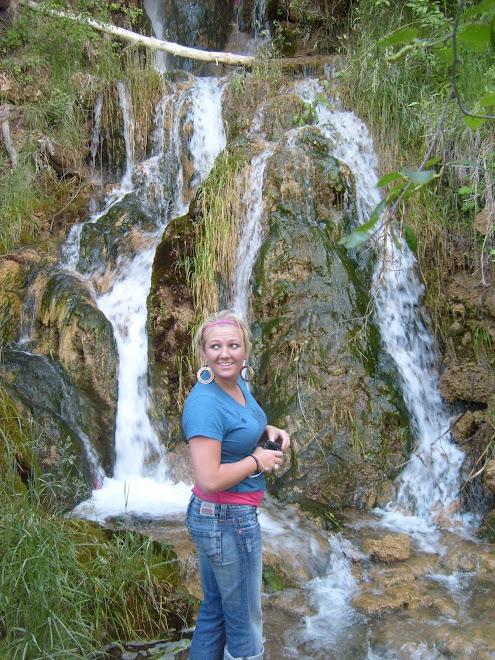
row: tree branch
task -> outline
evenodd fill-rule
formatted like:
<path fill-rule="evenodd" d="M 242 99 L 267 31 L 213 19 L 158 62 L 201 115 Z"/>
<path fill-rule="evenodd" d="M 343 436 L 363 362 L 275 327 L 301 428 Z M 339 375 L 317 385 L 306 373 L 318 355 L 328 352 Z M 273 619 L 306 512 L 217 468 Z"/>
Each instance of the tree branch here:
<path fill-rule="evenodd" d="M 0 108 L 0 120 L 1 132 L 5 146 L 10 158 L 13 167 L 15 170 L 17 163 L 17 152 L 11 140 L 8 120 L 8 116 L 7 107 L 3 108 Z"/>
<path fill-rule="evenodd" d="M 112 25 L 98 22 L 86 17 L 68 12 L 64 12 L 46 8 L 32 0 L 22 0 L 23 4 L 29 8 L 56 17 L 65 18 L 86 24 L 99 31 L 144 47 L 169 53 L 175 56 L 219 64 L 240 65 L 248 68 L 253 65 L 255 58 L 251 56 L 247 56 L 230 53 L 207 51 L 192 48 L 146 36 Z"/>

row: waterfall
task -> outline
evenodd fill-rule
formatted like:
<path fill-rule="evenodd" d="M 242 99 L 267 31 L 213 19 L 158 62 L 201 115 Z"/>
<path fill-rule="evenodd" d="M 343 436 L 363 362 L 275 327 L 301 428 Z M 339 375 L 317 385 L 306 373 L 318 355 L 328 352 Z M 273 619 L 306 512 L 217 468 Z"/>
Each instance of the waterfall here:
<path fill-rule="evenodd" d="M 92 180 L 94 181 L 96 162 L 96 157 L 100 140 L 101 120 L 103 101 L 103 96 L 100 94 L 97 98 L 94 111 L 94 120 L 91 145 L 90 158 L 90 172 Z"/>
<path fill-rule="evenodd" d="M 226 137 L 221 115 L 221 101 L 223 89 L 221 82 L 214 79 L 198 78 L 195 82 L 193 103 L 188 117 L 192 120 L 195 129 L 190 141 L 190 149 L 194 157 L 194 172 L 190 185 L 195 188 L 204 180 L 210 171 L 218 154 L 226 147 Z"/>
<path fill-rule="evenodd" d="M 168 478 L 162 447 L 149 418 L 149 394 L 147 378 L 148 343 L 146 330 L 147 316 L 146 301 L 150 286 L 152 266 L 155 251 L 168 219 L 166 209 L 162 208 L 156 232 L 144 237 L 145 248 L 130 261 L 125 257 L 120 258 L 116 268 L 117 275 L 110 291 L 97 300 L 98 307 L 112 323 L 119 353 L 119 370 L 115 449 L 116 457 L 113 478 L 105 478 L 101 488 L 94 491 L 90 500 L 77 506 L 75 514 L 99 520 L 129 512 L 150 516 L 172 514 L 183 511 L 190 492 L 190 485 L 172 483 Z M 174 98 L 176 119 L 186 101 L 191 104 L 186 117 L 192 123 L 193 131 L 188 147 L 193 160 L 195 185 L 199 185 L 208 174 L 216 158 L 225 145 L 225 134 L 221 118 L 221 101 L 222 87 L 217 79 L 196 79 L 189 89 Z M 152 157 L 138 168 L 133 162 L 133 123 L 127 96 L 122 88 L 120 97 L 126 130 L 127 165 L 123 180 L 125 189 L 139 184 L 138 193 L 146 199 L 148 189 L 157 187 L 156 177 L 166 178 L 170 174 L 161 170 L 168 162 L 163 151 L 165 142 L 160 136 L 160 130 L 155 131 L 155 152 Z M 171 159 L 172 168 L 181 164 L 179 122 L 175 121 L 171 131 L 169 152 L 176 157 Z M 183 187 L 179 185 L 172 213 L 176 218 L 187 210 L 183 197 Z M 171 97 L 167 95 L 158 106 L 155 119 L 158 126 L 162 126 L 165 108 Z M 179 166 L 177 178 L 182 181 L 182 172 Z"/>
<path fill-rule="evenodd" d="M 417 275 L 417 263 L 414 255 L 404 243 L 398 248 L 392 240 L 387 240 L 384 250 L 388 257 L 382 273 L 380 257 L 374 275 L 377 292 L 374 319 L 380 330 L 384 347 L 395 363 L 401 377 L 402 391 L 411 419 L 417 442 L 408 465 L 398 480 L 400 487 L 397 501 L 388 507 L 391 513 L 401 511 L 429 522 L 441 520 L 443 511 L 451 515 L 456 505 L 459 487 L 459 472 L 465 455 L 450 441 L 447 409 L 438 392 L 435 348 L 421 306 L 421 299 L 424 289 Z M 377 160 L 369 134 L 363 122 L 350 113 L 332 112 L 325 108 L 319 108 L 320 127 L 335 144 L 334 155 L 348 165 L 355 176 L 359 223 L 365 222 L 381 198 L 377 187 Z M 408 530 L 417 526 L 417 521 L 403 519 L 401 528 Z M 395 525 L 399 519 L 394 516 Z"/>
<path fill-rule="evenodd" d="M 262 232 L 261 219 L 264 206 L 263 204 L 262 191 L 265 168 L 268 159 L 273 152 L 273 148 L 266 148 L 260 155 L 255 157 L 250 166 L 249 184 L 244 194 L 243 201 L 245 211 L 243 224 L 232 277 L 233 299 L 232 307 L 243 319 L 248 320 L 249 310 L 250 281 L 254 264 L 262 242 Z"/>
<path fill-rule="evenodd" d="M 126 166 L 124 175 L 121 182 L 121 187 L 126 188 L 131 186 L 131 177 L 134 164 L 134 119 L 132 111 L 132 103 L 128 89 L 123 82 L 118 82 L 117 87 L 122 111 L 124 131 L 124 137 L 126 152 Z"/>
<path fill-rule="evenodd" d="M 465 455 L 451 442 L 448 416 L 438 390 L 437 381 L 438 376 L 435 348 L 424 318 L 420 298 L 424 290 L 415 273 L 416 261 L 413 254 L 404 246 L 399 250 L 390 239 L 388 245 L 389 262 L 383 275 L 383 283 L 378 292 L 376 303 L 376 317 L 387 352 L 393 357 L 403 380 L 403 392 L 412 420 L 413 429 L 417 440 L 408 464 L 398 479 L 400 486 L 396 506 L 400 510 L 404 510 L 431 522 L 440 521 L 445 511 L 451 517 L 458 507 L 459 473 Z M 377 279 L 381 274 L 379 264 L 376 271 Z"/>
<path fill-rule="evenodd" d="M 157 0 L 143 0 L 143 7 L 150 20 L 155 37 L 160 40 L 164 40 L 165 30 L 164 32 L 163 17 L 163 3 Z M 167 71 L 166 62 L 166 54 L 162 51 L 155 51 L 155 61 L 157 70 L 161 73 L 163 73 Z"/>
<path fill-rule="evenodd" d="M 118 398 L 116 425 L 114 479 L 121 480 L 137 475 L 145 476 L 144 471 L 148 472 L 146 464 L 149 457 L 156 455 L 158 460 L 161 456 L 160 443 L 148 416 L 149 408 L 147 374 L 147 338 L 146 331 L 147 309 L 146 301 L 150 286 L 152 264 L 156 245 L 153 245 L 133 259 L 131 263 L 119 263 L 118 271 L 123 274 L 117 278 L 110 292 L 97 300 L 98 307 L 112 323 L 119 353 Z"/>

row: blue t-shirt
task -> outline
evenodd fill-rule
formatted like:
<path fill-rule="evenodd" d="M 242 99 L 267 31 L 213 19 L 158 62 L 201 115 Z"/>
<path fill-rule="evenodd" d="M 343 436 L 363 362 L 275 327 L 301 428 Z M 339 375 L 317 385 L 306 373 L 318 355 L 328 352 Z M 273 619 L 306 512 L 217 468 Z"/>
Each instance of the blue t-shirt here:
<path fill-rule="evenodd" d="M 233 463 L 251 454 L 257 446 L 267 424 L 266 415 L 249 391 L 244 381 L 240 378 L 238 382 L 245 399 L 245 406 L 240 404 L 213 381 L 207 385 L 197 382 L 187 399 L 182 416 L 182 425 L 188 442 L 194 436 L 203 436 L 221 441 L 221 463 Z M 245 479 L 224 492 L 243 493 L 265 490 L 265 476 L 262 472 L 258 477 Z"/>

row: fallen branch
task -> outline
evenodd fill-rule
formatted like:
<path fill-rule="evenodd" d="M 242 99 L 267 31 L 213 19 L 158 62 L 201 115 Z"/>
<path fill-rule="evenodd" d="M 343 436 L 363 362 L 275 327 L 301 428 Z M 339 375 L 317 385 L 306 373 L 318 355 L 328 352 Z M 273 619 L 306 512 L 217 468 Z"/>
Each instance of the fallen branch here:
<path fill-rule="evenodd" d="M 84 23 L 99 31 L 147 48 L 165 52 L 180 57 L 219 64 L 240 65 L 249 68 L 253 65 L 255 58 L 251 56 L 247 56 L 230 53 L 207 51 L 182 46 L 178 44 L 157 39 L 153 37 L 144 36 L 126 29 L 109 24 L 101 23 L 71 12 L 64 12 L 46 8 L 32 0 L 24 0 L 23 4 L 31 9 L 53 16 L 73 20 L 77 22 Z"/>
<path fill-rule="evenodd" d="M 17 152 L 11 140 L 8 119 L 8 113 L 6 108 L 2 110 L 0 107 L 0 119 L 1 131 L 4 143 L 12 164 L 12 166 L 15 170 L 17 163 Z"/>

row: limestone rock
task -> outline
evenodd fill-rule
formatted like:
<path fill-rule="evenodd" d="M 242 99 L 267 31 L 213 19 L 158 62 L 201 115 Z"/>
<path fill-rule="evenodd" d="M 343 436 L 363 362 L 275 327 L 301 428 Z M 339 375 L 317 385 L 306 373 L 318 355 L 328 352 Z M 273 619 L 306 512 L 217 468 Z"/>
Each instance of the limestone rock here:
<path fill-rule="evenodd" d="M 495 391 L 495 371 L 470 361 L 466 361 L 462 363 L 454 365 L 440 376 L 439 383 L 440 393 L 447 401 L 451 402 L 457 399 L 470 402 L 487 403 Z"/>
<path fill-rule="evenodd" d="M 483 481 L 485 486 L 495 495 L 495 459 L 491 459 L 487 465 L 483 475 Z"/>
<path fill-rule="evenodd" d="M 406 534 L 402 534 L 395 536 L 387 535 L 382 539 L 378 540 L 370 539 L 365 540 L 363 548 L 365 552 L 374 558 L 387 563 L 409 559 L 410 555 L 410 537 Z"/>
<path fill-rule="evenodd" d="M 469 439 L 477 426 L 474 414 L 470 411 L 466 411 L 466 412 L 453 418 L 450 422 L 450 432 L 456 443 L 460 444 Z"/>
<path fill-rule="evenodd" d="M 357 594 L 353 599 L 352 603 L 354 607 L 364 610 L 367 614 L 378 614 L 393 610 L 405 608 L 412 609 L 417 609 L 424 605 L 427 593 L 426 590 L 413 583 L 402 585 L 395 585 L 381 593 L 375 590 L 365 591 Z"/>
<path fill-rule="evenodd" d="M 486 237 L 491 235 L 493 231 L 494 227 L 495 213 L 495 204 L 487 204 L 483 210 L 479 213 L 477 215 L 475 219 L 474 226 L 477 232 L 482 236 Z"/>

